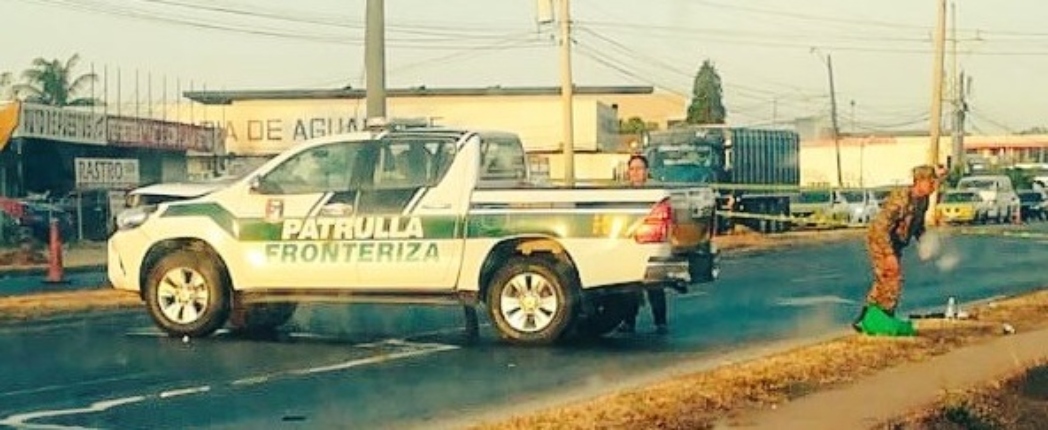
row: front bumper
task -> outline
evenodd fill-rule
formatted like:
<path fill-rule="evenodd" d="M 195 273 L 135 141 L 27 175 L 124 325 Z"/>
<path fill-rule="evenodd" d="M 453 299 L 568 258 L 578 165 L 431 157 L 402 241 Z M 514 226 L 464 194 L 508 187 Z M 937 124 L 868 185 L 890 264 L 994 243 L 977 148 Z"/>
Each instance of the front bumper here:
<path fill-rule="evenodd" d="M 140 290 L 140 268 L 146 248 L 147 239 L 144 234 L 136 230 L 118 231 L 111 236 L 107 243 L 107 276 L 114 289 L 136 292 Z"/>

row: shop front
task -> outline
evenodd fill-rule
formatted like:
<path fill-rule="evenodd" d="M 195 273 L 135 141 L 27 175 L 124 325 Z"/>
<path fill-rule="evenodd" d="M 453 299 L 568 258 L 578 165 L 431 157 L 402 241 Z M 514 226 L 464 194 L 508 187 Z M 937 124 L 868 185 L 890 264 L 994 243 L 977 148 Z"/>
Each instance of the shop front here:
<path fill-rule="evenodd" d="M 26 206 L 44 206 L 48 212 L 65 212 L 74 225 L 70 227 L 78 238 L 98 240 L 107 237 L 114 216 L 124 205 L 127 190 L 154 183 L 183 181 L 187 179 L 187 151 L 211 151 L 218 137 L 212 129 L 180 123 L 108 115 L 89 111 L 22 103 L 12 137 L 0 152 L 1 173 L 0 188 L 4 195 L 22 200 Z"/>

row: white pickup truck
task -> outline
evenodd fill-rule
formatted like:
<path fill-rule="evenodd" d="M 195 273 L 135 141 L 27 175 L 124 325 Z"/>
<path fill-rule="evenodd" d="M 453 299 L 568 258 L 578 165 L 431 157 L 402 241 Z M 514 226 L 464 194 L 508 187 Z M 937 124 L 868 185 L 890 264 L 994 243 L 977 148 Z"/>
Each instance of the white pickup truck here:
<path fill-rule="evenodd" d="M 370 131 L 322 138 L 297 145 L 239 180 L 199 197 L 131 208 L 118 216 L 118 229 L 108 241 L 108 275 L 114 288 L 139 293 L 156 325 L 172 336 L 204 337 L 227 324 L 234 330 L 268 330 L 284 324 L 301 302 L 441 304 L 485 305 L 500 336 L 514 343 L 549 343 L 572 333 L 598 336 L 613 330 L 643 288 L 686 288 L 688 284 L 712 281 L 716 276 L 716 250 L 710 241 L 715 198 L 710 188 L 622 187 L 534 185 L 529 182 L 526 155 L 516 134 L 426 128 Z"/>

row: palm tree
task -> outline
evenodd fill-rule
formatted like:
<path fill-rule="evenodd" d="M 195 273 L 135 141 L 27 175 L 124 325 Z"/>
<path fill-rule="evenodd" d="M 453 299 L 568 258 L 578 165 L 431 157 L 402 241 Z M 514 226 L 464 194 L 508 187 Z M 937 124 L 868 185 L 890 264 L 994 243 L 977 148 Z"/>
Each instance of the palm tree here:
<path fill-rule="evenodd" d="M 28 102 L 38 103 L 56 106 L 94 106 L 103 104 L 101 100 L 93 97 L 75 97 L 99 78 L 95 73 L 91 72 L 72 78 L 74 69 L 79 61 L 79 54 L 74 54 L 64 64 L 57 59 L 49 61 L 43 58 L 37 58 L 33 60 L 32 67 L 22 73 L 23 83 L 14 86 L 15 93 Z"/>

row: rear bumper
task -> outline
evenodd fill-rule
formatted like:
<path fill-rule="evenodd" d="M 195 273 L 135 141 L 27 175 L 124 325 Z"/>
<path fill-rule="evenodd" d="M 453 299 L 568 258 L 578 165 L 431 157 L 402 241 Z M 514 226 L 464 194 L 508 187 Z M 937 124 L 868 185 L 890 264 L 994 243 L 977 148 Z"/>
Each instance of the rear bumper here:
<path fill-rule="evenodd" d="M 645 272 L 643 284 L 674 284 L 679 283 L 688 284 L 692 281 L 689 258 L 683 255 L 677 255 L 666 257 L 650 257 Z"/>

